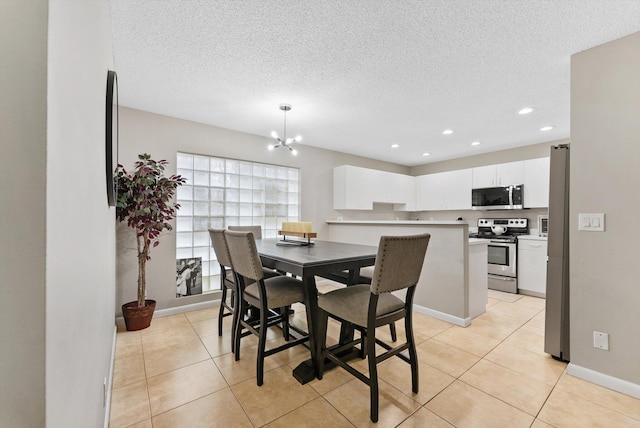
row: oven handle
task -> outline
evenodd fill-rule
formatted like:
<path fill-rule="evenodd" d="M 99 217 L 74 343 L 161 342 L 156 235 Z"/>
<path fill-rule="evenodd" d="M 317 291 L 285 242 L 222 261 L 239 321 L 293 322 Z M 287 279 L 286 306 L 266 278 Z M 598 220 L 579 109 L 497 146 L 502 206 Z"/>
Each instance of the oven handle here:
<path fill-rule="evenodd" d="M 514 277 L 509 277 L 499 276 L 491 274 L 488 274 L 488 277 L 492 279 L 506 281 L 516 281 L 516 278 Z"/>

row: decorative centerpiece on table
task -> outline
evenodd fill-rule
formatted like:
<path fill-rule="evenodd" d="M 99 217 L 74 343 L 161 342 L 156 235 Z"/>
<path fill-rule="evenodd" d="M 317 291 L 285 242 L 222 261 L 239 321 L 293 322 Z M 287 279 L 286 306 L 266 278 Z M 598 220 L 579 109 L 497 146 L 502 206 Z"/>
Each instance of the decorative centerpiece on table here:
<path fill-rule="evenodd" d="M 292 245 L 309 246 L 315 244 L 310 240 L 317 237 L 317 233 L 312 232 L 312 222 L 283 222 L 281 228 L 277 234 L 283 237 L 277 245 Z M 306 239 L 306 241 L 298 239 L 292 240 L 287 238 L 286 236 Z"/>
<path fill-rule="evenodd" d="M 132 172 L 127 172 L 123 166 L 119 164 L 116 169 L 117 200 L 116 207 L 116 217 L 118 221 L 124 222 L 136 232 L 138 268 L 137 295 L 137 301 L 126 303 L 121 306 L 127 330 L 140 330 L 146 328 L 150 325 L 156 302 L 146 299 L 146 263 L 150 258 L 149 251 L 159 245 L 159 239 L 163 230 L 171 231 L 173 226 L 168 222 L 175 218 L 176 212 L 180 207 L 177 203 L 172 202 L 177 188 L 185 183 L 186 179 L 178 175 L 165 176 L 164 171 L 168 161 L 164 160 L 154 161 L 150 155 L 145 153 L 139 155 Z"/>

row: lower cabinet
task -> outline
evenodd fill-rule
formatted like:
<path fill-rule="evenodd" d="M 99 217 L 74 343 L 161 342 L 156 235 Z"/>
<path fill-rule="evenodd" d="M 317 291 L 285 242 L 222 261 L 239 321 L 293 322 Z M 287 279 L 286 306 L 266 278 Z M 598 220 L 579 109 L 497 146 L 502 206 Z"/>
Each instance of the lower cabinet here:
<path fill-rule="evenodd" d="M 530 238 L 524 237 L 518 237 L 518 289 L 520 293 L 540 297 L 546 297 L 546 292 L 547 253 L 547 240 L 534 237 Z"/>

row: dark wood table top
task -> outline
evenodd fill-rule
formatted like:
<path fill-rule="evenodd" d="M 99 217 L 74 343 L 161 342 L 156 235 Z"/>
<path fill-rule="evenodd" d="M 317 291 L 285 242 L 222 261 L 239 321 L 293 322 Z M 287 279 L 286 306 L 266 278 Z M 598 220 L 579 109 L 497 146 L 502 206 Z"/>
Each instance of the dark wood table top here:
<path fill-rule="evenodd" d="M 307 276 L 359 268 L 360 267 L 374 265 L 378 247 L 326 241 L 320 241 L 316 240 L 314 245 L 308 246 L 284 245 L 277 245 L 280 241 L 279 239 L 271 238 L 267 239 L 256 240 L 257 249 L 265 266 L 289 272 L 303 277 Z"/>

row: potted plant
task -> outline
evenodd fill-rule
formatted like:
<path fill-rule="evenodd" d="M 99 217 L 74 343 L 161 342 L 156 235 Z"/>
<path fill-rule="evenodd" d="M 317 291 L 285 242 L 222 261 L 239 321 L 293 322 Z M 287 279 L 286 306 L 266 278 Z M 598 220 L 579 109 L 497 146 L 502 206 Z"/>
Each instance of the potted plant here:
<path fill-rule="evenodd" d="M 145 153 L 138 156 L 139 160 L 135 164 L 134 172 L 128 173 L 120 163 L 116 169 L 117 198 L 116 209 L 116 219 L 125 223 L 136 232 L 138 267 L 138 276 L 137 301 L 130 302 L 121 306 L 127 330 L 140 330 L 146 328 L 150 325 L 156 301 L 152 300 L 146 300 L 146 262 L 150 259 L 149 250 L 159 245 L 159 238 L 164 230 L 171 231 L 172 227 L 168 222 L 175 218 L 176 212 L 180 206 L 172 201 L 177 188 L 185 183 L 186 179 L 178 175 L 164 176 L 164 168 L 169 163 L 165 160 L 156 161 L 152 159 L 150 155 Z"/>

